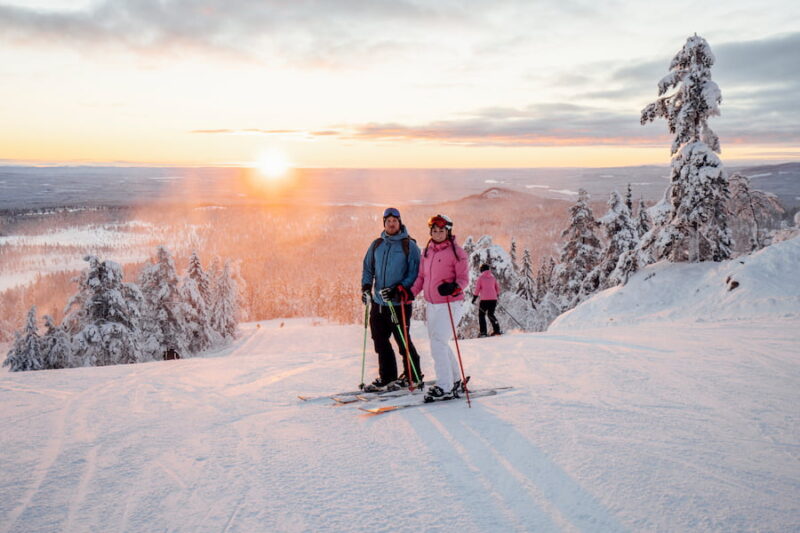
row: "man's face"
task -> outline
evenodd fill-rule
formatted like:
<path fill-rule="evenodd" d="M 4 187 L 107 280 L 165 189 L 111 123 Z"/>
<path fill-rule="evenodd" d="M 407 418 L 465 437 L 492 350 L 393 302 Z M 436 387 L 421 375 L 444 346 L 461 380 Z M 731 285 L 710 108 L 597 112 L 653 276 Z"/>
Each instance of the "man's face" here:
<path fill-rule="evenodd" d="M 391 216 L 387 216 L 384 222 L 384 228 L 388 236 L 389 235 L 393 235 L 397 234 L 400 230 L 400 221 L 398 218 Z"/>

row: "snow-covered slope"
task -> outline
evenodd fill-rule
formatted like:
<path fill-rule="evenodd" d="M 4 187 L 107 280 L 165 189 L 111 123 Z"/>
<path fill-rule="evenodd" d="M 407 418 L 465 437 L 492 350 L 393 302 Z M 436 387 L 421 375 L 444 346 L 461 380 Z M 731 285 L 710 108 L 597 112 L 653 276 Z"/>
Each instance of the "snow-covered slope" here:
<path fill-rule="evenodd" d="M 743 265 L 659 265 L 622 289 L 581 305 L 550 332 L 461 341 L 461 351 L 474 387 L 514 385 L 513 391 L 475 400 L 472 409 L 458 401 L 374 416 L 364 414 L 351 405 L 298 401 L 296 394 L 319 394 L 352 388 L 360 381 L 363 328 L 298 320 L 244 325 L 241 340 L 231 349 L 202 358 L 127 366 L 0 374 L 0 531 L 461 531 L 800 531 L 800 306 L 797 299 L 797 243 L 788 242 L 745 259 Z M 421 352 L 423 372 L 433 374 L 423 323 L 411 326 Z M 375 357 L 368 354 L 366 379 L 375 377 Z M 729 293 L 724 280 L 731 274 L 741 285 Z M 609 328 L 605 310 L 613 311 L 616 327 Z"/>
<path fill-rule="evenodd" d="M 710 321 L 781 318 L 797 318 L 800 314 L 800 237 L 768 247 L 750 255 L 719 263 L 675 264 L 664 262 L 649 266 L 633 276 L 627 285 L 606 290 L 559 317 L 550 327 L 550 331 L 571 330 L 618 324 L 627 325 L 668 320 Z"/>

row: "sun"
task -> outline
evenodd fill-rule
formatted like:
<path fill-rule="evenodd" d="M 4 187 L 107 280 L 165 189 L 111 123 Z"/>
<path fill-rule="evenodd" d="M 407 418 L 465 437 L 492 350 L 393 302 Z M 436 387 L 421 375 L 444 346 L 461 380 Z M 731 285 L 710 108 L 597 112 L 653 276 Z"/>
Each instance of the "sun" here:
<path fill-rule="evenodd" d="M 278 180 L 286 176 L 289 171 L 293 166 L 284 153 L 271 149 L 260 153 L 255 163 L 255 168 L 262 177 L 268 180 Z"/>

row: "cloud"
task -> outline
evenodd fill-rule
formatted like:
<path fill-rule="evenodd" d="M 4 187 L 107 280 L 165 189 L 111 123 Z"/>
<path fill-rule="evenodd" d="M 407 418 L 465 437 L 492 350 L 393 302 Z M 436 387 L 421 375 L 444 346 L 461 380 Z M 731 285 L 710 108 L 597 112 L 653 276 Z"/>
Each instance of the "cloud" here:
<path fill-rule="evenodd" d="M 145 53 L 163 53 L 167 51 L 200 51 L 236 55 L 244 59 L 275 60 L 320 65 L 339 63 L 359 57 L 376 56 L 386 57 L 395 53 L 422 51 L 424 40 L 419 36 L 432 35 L 455 28 L 479 27 L 481 17 L 472 10 L 452 10 L 449 2 L 422 4 L 409 0 L 343 0 L 332 2 L 325 0 L 290 1 L 212 0 L 106 0 L 84 10 L 44 10 L 0 5 L 0 39 L 43 46 L 56 44 L 87 50 L 98 47 L 113 47 Z M 476 2 L 476 6 L 489 6 L 491 2 Z"/>
<path fill-rule="evenodd" d="M 638 115 L 632 110 L 631 114 L 619 113 L 598 108 L 571 104 L 543 104 L 520 109 L 501 108 L 485 109 L 465 117 L 412 126 L 395 123 L 370 123 L 352 127 L 349 135 L 354 139 L 378 141 L 418 141 L 475 146 L 548 146 L 646 144 L 664 144 L 664 136 L 652 130 L 639 128 Z"/>
<path fill-rule="evenodd" d="M 188 133 L 194 134 L 213 135 L 245 135 L 274 136 L 288 138 L 293 138 L 310 139 L 316 137 L 323 137 L 339 135 L 341 132 L 334 130 L 310 131 L 291 129 L 269 129 L 247 128 L 236 129 L 224 128 L 216 129 L 200 129 L 192 130 Z"/>

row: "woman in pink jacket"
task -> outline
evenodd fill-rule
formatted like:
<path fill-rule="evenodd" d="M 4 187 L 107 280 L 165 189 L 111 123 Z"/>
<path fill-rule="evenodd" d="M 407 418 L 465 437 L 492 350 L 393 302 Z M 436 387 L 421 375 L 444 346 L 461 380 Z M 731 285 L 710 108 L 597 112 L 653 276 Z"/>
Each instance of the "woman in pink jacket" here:
<path fill-rule="evenodd" d="M 466 253 L 456 242 L 452 232 L 453 222 L 445 215 L 436 215 L 428 221 L 431 237 L 422 255 L 418 276 L 410 291 L 416 296 L 423 291 L 426 302 L 426 318 L 431 350 L 437 378 L 437 385 L 430 387 L 425 396 L 426 401 L 449 399 L 457 395 L 459 389 L 462 388 L 459 364 L 449 344 L 453 332 L 450 311 L 455 325 L 459 323 L 464 296 L 462 287 L 466 287 L 469 279 Z"/>
<path fill-rule="evenodd" d="M 487 337 L 487 331 L 486 316 L 487 314 L 492 325 L 493 331 L 492 335 L 499 335 L 502 333 L 498 322 L 495 315 L 495 311 L 500 290 L 499 284 L 490 269 L 489 265 L 483 264 L 480 268 L 481 273 L 477 280 L 472 301 L 474 305 L 476 299 L 480 298 L 479 311 L 479 321 L 480 337 Z"/>

